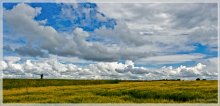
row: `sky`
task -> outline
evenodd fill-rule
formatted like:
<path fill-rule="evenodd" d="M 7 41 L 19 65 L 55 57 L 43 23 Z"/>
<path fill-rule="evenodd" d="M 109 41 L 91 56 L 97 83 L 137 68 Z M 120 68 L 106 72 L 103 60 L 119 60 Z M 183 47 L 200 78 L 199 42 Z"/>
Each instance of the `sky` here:
<path fill-rule="evenodd" d="M 139 80 L 178 79 L 194 79 L 198 78 L 209 79 L 218 79 L 217 61 L 218 55 L 218 32 L 217 28 L 218 12 L 218 7 L 217 3 L 91 3 L 87 2 L 85 3 L 3 3 L 3 52 L 4 58 L 1 62 L 4 78 L 40 78 L 39 74 L 44 74 L 45 78 L 76 79 L 116 79 Z"/>

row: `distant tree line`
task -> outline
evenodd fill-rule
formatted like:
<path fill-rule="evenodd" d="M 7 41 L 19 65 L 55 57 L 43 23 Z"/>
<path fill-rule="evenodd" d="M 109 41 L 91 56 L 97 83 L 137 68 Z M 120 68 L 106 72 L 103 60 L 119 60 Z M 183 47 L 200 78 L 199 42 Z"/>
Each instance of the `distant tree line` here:
<path fill-rule="evenodd" d="M 198 78 L 195 80 L 198 81 L 202 79 Z M 207 79 L 203 79 L 201 80 L 205 80 Z"/>

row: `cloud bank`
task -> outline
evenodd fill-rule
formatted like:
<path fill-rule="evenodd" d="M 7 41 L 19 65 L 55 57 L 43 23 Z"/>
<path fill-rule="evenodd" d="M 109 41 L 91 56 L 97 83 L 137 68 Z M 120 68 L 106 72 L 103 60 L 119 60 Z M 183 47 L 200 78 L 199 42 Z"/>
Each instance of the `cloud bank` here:
<path fill-rule="evenodd" d="M 211 72 L 206 70 L 207 66 L 201 63 L 196 64 L 196 65 L 191 67 L 183 66 L 182 65 L 176 68 L 174 68 L 171 66 L 166 67 L 166 66 L 159 68 L 155 69 L 135 66 L 134 62 L 130 60 L 125 61 L 125 63 L 113 62 L 100 62 L 87 65 L 83 66 L 78 66 L 74 64 L 64 64 L 60 62 L 56 59 L 55 58 L 51 58 L 46 60 L 39 60 L 35 61 L 27 60 L 23 62 L 20 62 L 20 58 L 18 57 L 8 57 L 4 59 L 6 60 L 1 62 L 3 73 L 3 77 L 6 78 L 39 78 L 39 74 L 44 74 L 46 79 L 47 78 L 55 78 L 82 79 L 111 79 L 134 80 L 148 80 L 171 79 L 194 79 L 199 77 L 200 78 L 213 79 L 217 79 L 218 75 L 215 71 Z"/>

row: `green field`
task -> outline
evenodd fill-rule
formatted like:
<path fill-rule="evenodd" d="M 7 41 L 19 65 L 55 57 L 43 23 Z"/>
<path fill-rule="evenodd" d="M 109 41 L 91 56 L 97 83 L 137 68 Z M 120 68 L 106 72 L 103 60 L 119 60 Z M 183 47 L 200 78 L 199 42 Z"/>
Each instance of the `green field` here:
<path fill-rule="evenodd" d="M 151 81 L 130 81 L 108 80 L 73 80 L 51 79 L 42 79 L 44 80 L 36 79 L 3 79 L 3 103 L 218 103 L 218 81 L 214 80 L 210 81 Z"/>

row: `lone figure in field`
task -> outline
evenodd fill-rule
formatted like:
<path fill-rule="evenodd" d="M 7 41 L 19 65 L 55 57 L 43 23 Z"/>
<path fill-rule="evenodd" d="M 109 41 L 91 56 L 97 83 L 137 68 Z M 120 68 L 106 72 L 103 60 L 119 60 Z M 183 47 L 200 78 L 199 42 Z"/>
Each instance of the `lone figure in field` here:
<path fill-rule="evenodd" d="M 39 75 L 41 76 L 41 79 L 43 79 L 43 74 Z"/>

